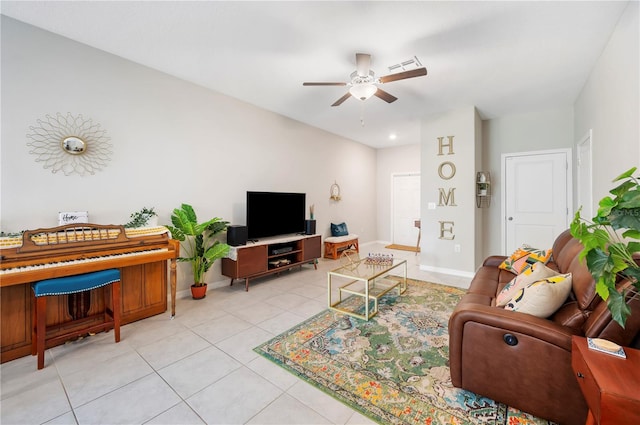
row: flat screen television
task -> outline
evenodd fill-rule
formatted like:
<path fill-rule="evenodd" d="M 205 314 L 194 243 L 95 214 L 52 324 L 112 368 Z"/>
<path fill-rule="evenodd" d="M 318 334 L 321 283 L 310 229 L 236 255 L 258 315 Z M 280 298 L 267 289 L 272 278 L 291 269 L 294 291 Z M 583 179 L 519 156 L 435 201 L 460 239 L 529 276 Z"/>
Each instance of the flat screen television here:
<path fill-rule="evenodd" d="M 247 239 L 252 240 L 267 237 L 287 234 L 304 233 L 305 229 L 305 217 L 306 197 L 306 193 L 263 192 L 252 191 L 247 191 L 246 213 Z"/>

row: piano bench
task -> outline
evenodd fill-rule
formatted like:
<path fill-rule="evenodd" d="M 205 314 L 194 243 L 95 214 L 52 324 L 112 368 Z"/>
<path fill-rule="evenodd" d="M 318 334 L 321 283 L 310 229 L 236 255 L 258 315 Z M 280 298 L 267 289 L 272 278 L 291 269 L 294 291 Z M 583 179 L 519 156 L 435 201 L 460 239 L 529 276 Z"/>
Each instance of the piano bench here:
<path fill-rule="evenodd" d="M 37 370 L 42 369 L 44 365 L 44 352 L 47 345 L 54 345 L 76 337 L 113 328 L 117 344 L 120 340 L 121 304 L 120 273 L 119 269 L 108 269 L 95 272 L 44 280 L 32 283 L 33 298 L 34 302 L 31 347 L 32 355 L 37 355 Z M 74 321 L 55 326 L 46 326 L 47 297 L 74 294 L 89 291 L 103 286 L 105 290 L 105 313 L 76 320 L 76 326 L 72 326 L 72 330 L 63 333 L 53 332 L 54 336 L 47 338 L 47 332 L 60 328 L 68 330 Z M 108 296 L 107 285 L 111 285 L 111 309 L 107 309 L 106 302 Z M 101 315 L 102 321 L 96 324 L 94 319 L 100 318 Z"/>

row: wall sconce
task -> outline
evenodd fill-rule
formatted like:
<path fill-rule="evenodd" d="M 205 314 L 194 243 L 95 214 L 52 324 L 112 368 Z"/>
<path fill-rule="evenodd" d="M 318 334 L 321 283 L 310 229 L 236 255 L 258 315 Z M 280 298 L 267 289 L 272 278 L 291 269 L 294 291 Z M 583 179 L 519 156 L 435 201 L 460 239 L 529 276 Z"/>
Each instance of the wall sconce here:
<path fill-rule="evenodd" d="M 336 201 L 341 201 L 340 188 L 336 181 L 330 188 L 330 199 Z"/>
<path fill-rule="evenodd" d="M 491 197 L 491 182 L 490 173 L 487 171 L 478 171 L 476 177 L 476 204 L 478 208 L 486 207 L 490 207 Z"/>

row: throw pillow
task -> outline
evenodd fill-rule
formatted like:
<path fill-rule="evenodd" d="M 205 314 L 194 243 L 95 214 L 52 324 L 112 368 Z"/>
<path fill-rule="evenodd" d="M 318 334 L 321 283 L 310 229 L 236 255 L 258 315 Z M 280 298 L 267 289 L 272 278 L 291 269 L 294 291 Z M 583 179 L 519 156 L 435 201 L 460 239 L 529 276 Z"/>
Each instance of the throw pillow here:
<path fill-rule="evenodd" d="M 558 272 L 547 267 L 542 262 L 536 262 L 531 267 L 512 279 L 498 294 L 496 298 L 496 306 L 505 306 L 515 295 L 520 290 L 528 286 L 532 283 L 542 279 L 554 276 L 558 274 Z"/>
<path fill-rule="evenodd" d="M 342 222 L 344 223 L 337 224 L 331 223 L 331 232 L 332 236 L 346 236 L 349 234 L 346 223 Z"/>
<path fill-rule="evenodd" d="M 519 248 L 509 257 L 500 264 L 499 268 L 509 271 L 517 275 L 530 268 L 533 263 L 538 262 L 547 263 L 551 257 L 552 249 L 542 250 L 530 247 L 528 245 L 524 245 Z"/>
<path fill-rule="evenodd" d="M 537 281 L 522 289 L 506 304 L 505 309 L 526 313 L 542 318 L 546 318 L 550 316 L 563 305 L 567 298 L 571 289 L 572 283 L 572 276 L 570 272 L 566 274 L 558 275 Z"/>

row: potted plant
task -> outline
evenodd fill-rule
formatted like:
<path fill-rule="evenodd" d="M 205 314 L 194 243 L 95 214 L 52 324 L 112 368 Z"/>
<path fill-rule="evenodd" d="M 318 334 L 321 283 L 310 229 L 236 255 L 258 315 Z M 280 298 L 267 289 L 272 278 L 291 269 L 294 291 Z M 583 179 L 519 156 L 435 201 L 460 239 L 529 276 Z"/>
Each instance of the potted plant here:
<path fill-rule="evenodd" d="M 580 218 L 580 211 L 577 212 L 571 225 L 571 234 L 585 246 L 581 254 L 581 259 L 586 259 L 587 266 L 595 280 L 597 293 L 605 300 L 614 320 L 623 327 L 631 311 L 625 301 L 628 293 L 620 293 L 616 288 L 616 283 L 620 277 L 633 283 L 632 295 L 637 296 L 640 289 L 640 253 L 640 188 L 639 183 L 640 175 L 633 177 L 637 167 L 633 167 L 612 181 L 621 183 L 609 192 L 612 196 L 607 196 L 600 200 L 597 215 L 590 221 Z"/>
<path fill-rule="evenodd" d="M 194 281 L 191 287 L 193 299 L 198 299 L 206 297 L 207 285 L 204 280 L 204 276 L 217 259 L 223 258 L 228 252 L 230 246 L 218 240 L 216 236 L 227 228 L 228 223 L 220 218 L 213 218 L 202 223 L 198 223 L 196 214 L 192 206 L 183 203 L 180 208 L 174 209 L 171 218 L 172 225 L 165 226 L 170 230 L 172 237 L 182 242 L 183 256 L 178 257 L 178 261 L 191 263 Z"/>
<path fill-rule="evenodd" d="M 154 217 L 157 222 L 157 214 L 152 206 L 152 208 L 143 207 L 140 211 L 135 212 L 130 215 L 130 221 L 123 226 L 126 228 L 137 228 L 147 226 Z"/>

